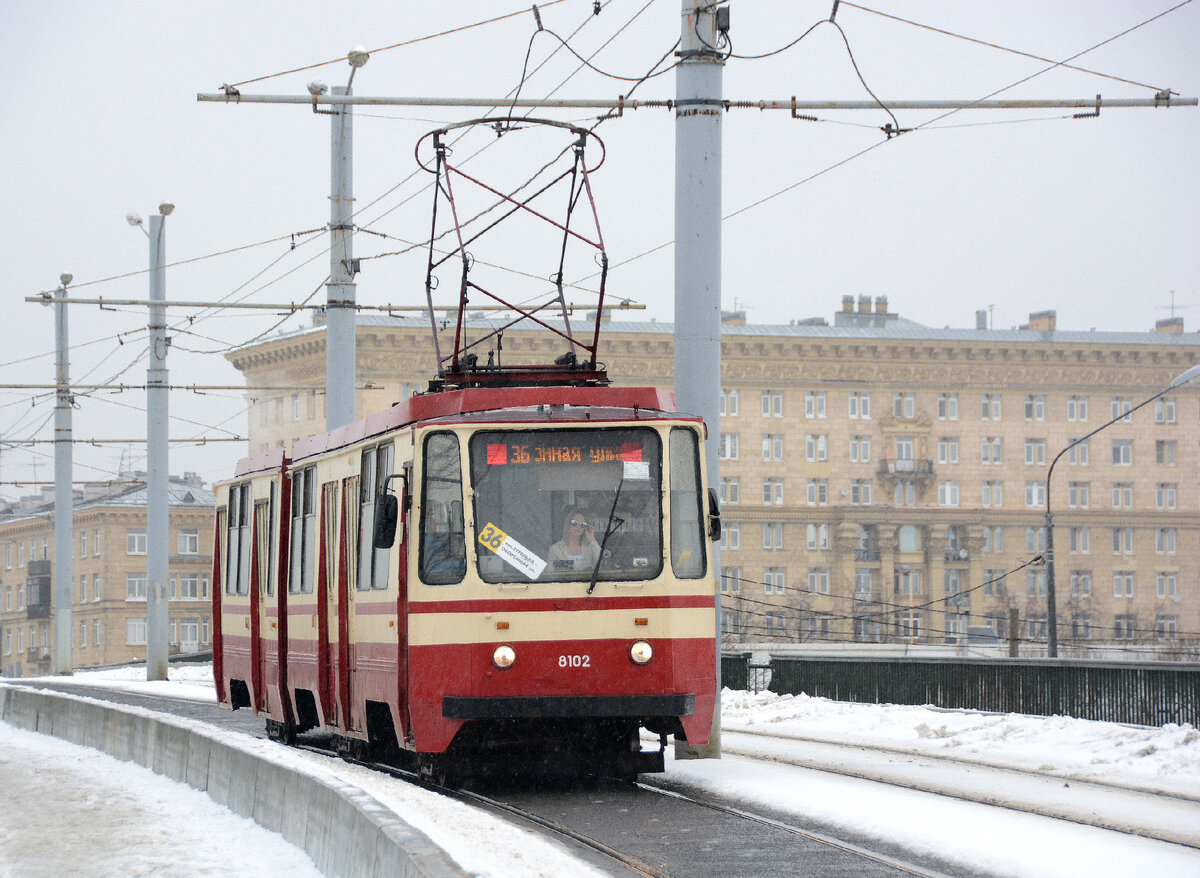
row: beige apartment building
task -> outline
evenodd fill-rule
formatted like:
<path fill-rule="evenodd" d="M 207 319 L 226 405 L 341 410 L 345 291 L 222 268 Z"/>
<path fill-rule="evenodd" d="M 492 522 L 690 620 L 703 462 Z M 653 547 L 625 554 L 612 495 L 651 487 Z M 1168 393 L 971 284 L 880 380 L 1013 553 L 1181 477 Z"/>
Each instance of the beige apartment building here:
<path fill-rule="evenodd" d="M 75 504 L 73 516 L 74 537 L 72 623 L 72 666 L 78 669 L 146 659 L 146 486 L 139 485 Z M 55 643 L 53 598 L 55 549 L 53 505 L 34 512 L 0 518 L 0 672 L 7 677 L 27 677 L 53 673 Z M 211 648 L 211 601 L 212 541 L 215 501 L 212 493 L 190 474 L 183 478 L 171 477 L 169 485 L 169 629 L 171 653 L 192 653 Z"/>
<path fill-rule="evenodd" d="M 721 457 L 723 632 L 728 643 L 883 642 L 958 644 L 988 628 L 1003 639 L 1015 634 L 1035 655 L 1046 637 L 1045 492 L 1049 466 L 1059 451 L 1116 417 L 1120 420 L 1062 458 L 1052 475 L 1060 654 L 1135 653 L 1169 656 L 1196 654 L 1200 629 L 1200 382 L 1178 388 L 1128 417 L 1123 415 L 1200 361 L 1200 333 L 1185 333 L 1182 319 L 1160 320 L 1151 332 L 1058 330 L 1054 311 L 1039 312 L 1021 329 L 990 330 L 981 311 L 973 329 L 933 329 L 890 312 L 886 299 L 844 297 L 832 324 L 819 318 L 774 325 L 749 325 L 741 314 L 728 315 L 722 334 L 722 424 L 711 445 Z M 435 367 L 428 318 L 359 317 L 357 414 L 363 417 L 423 388 Z M 673 328 L 669 323 L 611 321 L 601 331 L 601 358 L 615 383 L 673 386 Z M 228 355 L 250 385 L 304 386 L 324 381 L 324 329 L 318 324 Z M 250 452 L 282 447 L 323 427 L 323 397 L 307 390 L 250 395 Z M 503 332 L 503 357 L 512 362 L 547 361 L 566 350 L 563 340 L 543 330 L 512 328 Z M 467 335 L 474 340 L 504 323 L 472 318 Z M 493 338 L 476 348 L 481 360 L 497 347 Z M 442 351 L 452 345 L 452 325 L 441 336 Z"/>

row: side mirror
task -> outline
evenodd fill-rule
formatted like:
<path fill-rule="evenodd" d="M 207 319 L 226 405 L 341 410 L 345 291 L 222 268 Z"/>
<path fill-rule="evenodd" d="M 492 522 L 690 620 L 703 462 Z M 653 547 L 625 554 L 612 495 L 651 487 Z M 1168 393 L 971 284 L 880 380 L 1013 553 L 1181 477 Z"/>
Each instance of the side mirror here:
<path fill-rule="evenodd" d="M 708 534 L 711 541 L 716 541 L 720 539 L 722 534 L 721 517 L 717 494 L 711 487 L 708 492 L 709 507 L 708 516 L 709 521 L 708 526 Z"/>
<path fill-rule="evenodd" d="M 395 494 L 385 493 L 376 497 L 374 512 L 374 522 L 373 545 L 374 549 L 389 549 L 394 545 L 399 508 L 399 501 Z"/>

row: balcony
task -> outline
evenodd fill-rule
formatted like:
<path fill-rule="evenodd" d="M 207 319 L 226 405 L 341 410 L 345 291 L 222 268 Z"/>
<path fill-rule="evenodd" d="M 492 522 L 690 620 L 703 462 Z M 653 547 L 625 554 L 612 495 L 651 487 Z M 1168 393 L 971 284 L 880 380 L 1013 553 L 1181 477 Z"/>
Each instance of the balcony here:
<path fill-rule="evenodd" d="M 969 558 L 968 550 L 964 547 L 954 547 L 948 546 L 944 548 L 944 559 L 948 562 L 966 562 Z"/>
<path fill-rule="evenodd" d="M 854 549 L 854 558 L 856 562 L 875 562 L 880 560 L 880 550 L 877 548 L 860 546 Z"/>
<path fill-rule="evenodd" d="M 935 474 L 934 467 L 934 461 L 930 459 L 885 459 L 881 461 L 878 474 L 884 482 L 913 481 L 925 484 L 933 480 Z"/>

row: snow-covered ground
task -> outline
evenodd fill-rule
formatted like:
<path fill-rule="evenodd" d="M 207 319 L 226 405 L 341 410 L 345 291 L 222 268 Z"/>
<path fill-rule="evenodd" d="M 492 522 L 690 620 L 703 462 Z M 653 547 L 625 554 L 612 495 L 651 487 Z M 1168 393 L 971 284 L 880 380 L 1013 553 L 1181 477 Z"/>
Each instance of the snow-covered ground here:
<path fill-rule="evenodd" d="M 1009 876 L 1099 877 L 1131 875 L 1200 876 L 1200 851 L 1080 825 L 834 775 L 825 772 L 731 755 L 719 761 L 668 761 L 668 782 L 737 800 L 747 808 L 766 807 L 849 827 L 860 834 L 935 853 L 967 869 Z M 804 763 L 809 739 L 939 756 L 1033 771 L 1071 783 L 1082 778 L 1193 798 L 1193 812 L 1182 817 L 1191 827 L 1200 826 L 1200 733 L 1189 726 L 1135 727 L 1062 718 L 1044 718 L 901 706 L 849 704 L 805 697 L 726 691 L 723 696 L 723 722 L 731 748 L 755 740 L 738 732 L 767 732 L 782 760 Z M 552 843 L 442 797 L 367 770 L 315 755 L 255 740 L 251 746 L 304 770 L 325 772 L 359 786 L 426 833 L 471 872 L 490 878 L 592 875 L 598 874 Z M 142 668 L 79 674 L 65 682 L 212 700 L 211 667 L 172 667 L 170 683 L 145 683 Z M 172 870 L 180 876 L 206 873 Z M 14 730 L 0 726 L 0 737 Z"/>

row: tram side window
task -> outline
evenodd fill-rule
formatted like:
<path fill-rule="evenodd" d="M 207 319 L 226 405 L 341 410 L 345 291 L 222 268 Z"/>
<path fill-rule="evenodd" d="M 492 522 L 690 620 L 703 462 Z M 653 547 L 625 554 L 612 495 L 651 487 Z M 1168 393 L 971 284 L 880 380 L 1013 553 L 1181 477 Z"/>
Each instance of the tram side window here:
<path fill-rule="evenodd" d="M 423 466 L 421 508 L 420 578 L 426 584 L 448 584 L 461 582 L 466 570 L 460 445 L 456 435 L 449 433 L 436 433 L 426 439 Z"/>
<path fill-rule="evenodd" d="M 673 573 L 679 578 L 701 578 L 706 571 L 705 525 L 702 514 L 700 463 L 696 432 L 685 428 L 673 428 L 669 439 L 670 469 L 671 556 Z"/>
<path fill-rule="evenodd" d="M 313 589 L 313 578 L 317 545 L 316 540 L 316 492 L 315 467 L 308 467 L 293 472 L 290 560 L 290 571 L 288 587 L 290 593 L 311 593 Z"/>
<path fill-rule="evenodd" d="M 385 491 L 386 481 L 393 471 L 394 447 L 390 442 L 384 445 L 363 450 L 360 483 L 360 523 L 358 537 L 358 549 L 357 590 L 387 589 L 390 548 L 372 549 L 374 529 L 374 510 L 376 498 Z"/>
<path fill-rule="evenodd" d="M 259 592 L 263 594 L 270 594 L 269 567 L 269 559 L 271 554 L 270 525 L 273 498 L 257 500 L 254 505 L 255 524 L 254 529 L 257 536 L 255 561 Z"/>
<path fill-rule="evenodd" d="M 250 484 L 230 485 L 227 521 L 225 594 L 248 594 L 250 571 L 250 554 L 252 542 L 250 536 Z"/>

